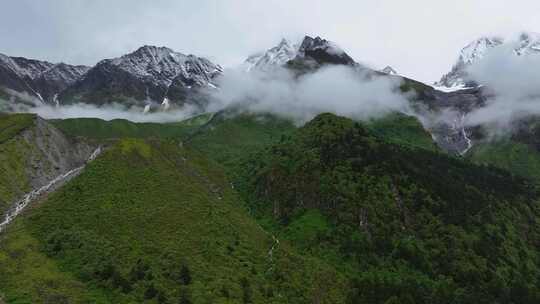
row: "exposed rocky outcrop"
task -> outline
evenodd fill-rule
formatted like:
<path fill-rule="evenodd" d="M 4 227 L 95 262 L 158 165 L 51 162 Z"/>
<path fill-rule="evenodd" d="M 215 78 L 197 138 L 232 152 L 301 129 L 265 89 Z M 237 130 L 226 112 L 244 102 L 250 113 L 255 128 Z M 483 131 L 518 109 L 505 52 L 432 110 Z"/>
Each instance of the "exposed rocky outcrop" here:
<path fill-rule="evenodd" d="M 0 216 L 14 202 L 21 198 L 27 193 L 33 190 L 44 186 L 56 178 L 74 169 L 82 166 L 98 145 L 76 139 L 68 138 L 52 125 L 39 117 L 35 115 L 33 124 L 14 137 L 0 144 L 0 159 L 4 162 L 12 162 L 12 165 L 4 163 L 5 168 L 0 174 L 5 174 L 9 176 L 2 176 L 2 180 L 8 181 L 8 185 L 3 185 L 3 194 L 0 198 Z"/>

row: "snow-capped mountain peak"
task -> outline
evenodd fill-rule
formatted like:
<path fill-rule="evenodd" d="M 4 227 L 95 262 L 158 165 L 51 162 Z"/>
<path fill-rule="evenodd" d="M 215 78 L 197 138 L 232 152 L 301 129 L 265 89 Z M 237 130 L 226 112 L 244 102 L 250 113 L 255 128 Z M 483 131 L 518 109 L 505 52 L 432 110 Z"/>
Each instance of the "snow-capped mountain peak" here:
<path fill-rule="evenodd" d="M 499 46 L 508 46 L 512 48 L 514 54 L 518 56 L 534 54 L 540 54 L 540 34 L 529 32 L 523 32 L 515 39 L 504 39 L 500 37 L 493 36 L 489 37 L 484 37 L 474 40 L 461 50 L 458 60 L 449 73 L 443 76 L 439 82 L 434 85 L 445 90 L 452 89 L 461 89 L 475 84 L 471 83 L 467 83 L 467 69 L 472 65 L 484 58 L 490 51 Z"/>
<path fill-rule="evenodd" d="M 435 83 L 435 86 L 445 91 L 463 89 L 472 84 L 467 83 L 467 68 L 482 59 L 490 50 L 503 44 L 504 40 L 499 37 L 492 36 L 490 37 L 482 37 L 471 42 L 460 51 L 459 57 L 455 65 L 453 66 L 451 71 L 443 76 L 440 81 Z"/>
<path fill-rule="evenodd" d="M 245 62 L 245 70 L 250 71 L 253 69 L 262 70 L 264 71 L 272 68 L 278 66 L 282 66 L 297 56 L 299 46 L 295 44 L 284 38 L 283 38 L 278 45 L 267 50 L 267 51 L 250 56 Z"/>
<path fill-rule="evenodd" d="M 320 64 L 335 64 L 352 65 L 356 65 L 356 62 L 341 48 L 332 42 L 317 36 L 318 37 L 313 38 L 309 36 L 305 36 L 299 48 L 297 58 L 304 58 L 311 59 L 315 61 Z"/>
<path fill-rule="evenodd" d="M 498 37 L 483 37 L 472 42 L 461 50 L 459 59 L 458 60 L 458 64 L 470 65 L 482 59 L 486 54 L 489 50 L 493 48 L 503 44 L 504 40 Z"/>
<path fill-rule="evenodd" d="M 195 82 L 209 82 L 216 74 L 220 74 L 223 70 L 221 66 L 212 63 L 208 60 L 204 58 L 200 58 L 193 55 L 187 55 L 173 51 L 171 48 L 146 45 L 131 53 L 115 59 L 102 61 L 105 63 L 109 63 L 117 67 L 140 79 L 151 79 L 155 82 L 163 86 L 169 86 L 176 77 L 181 76 L 185 78 L 196 78 Z"/>
<path fill-rule="evenodd" d="M 287 39 L 283 39 L 275 46 L 263 52 L 252 55 L 244 62 L 243 67 L 246 71 L 256 70 L 265 71 L 276 67 L 283 66 L 288 62 L 292 60 L 303 60 L 314 61 L 318 63 L 343 64 L 352 65 L 356 64 L 353 59 L 346 54 L 343 50 L 334 43 L 317 36 L 313 38 L 309 36 L 305 36 L 300 43 L 293 43 Z"/>
<path fill-rule="evenodd" d="M 108 92 L 98 102 L 102 104 L 118 102 L 119 96 L 132 106 L 144 107 L 148 104 L 156 105 L 167 99 L 171 107 L 181 105 L 198 92 L 198 88 L 208 87 L 212 88 L 216 87 L 215 78 L 223 73 L 223 68 L 207 59 L 193 55 L 187 55 L 173 50 L 167 47 L 161 47 L 145 45 L 130 53 L 117 58 L 101 60 L 96 66 L 89 70 L 86 76 L 62 93 L 59 97 L 59 101 L 66 102 L 76 99 L 81 102 L 96 103 L 95 99 L 92 94 L 96 91 L 103 91 Z"/>

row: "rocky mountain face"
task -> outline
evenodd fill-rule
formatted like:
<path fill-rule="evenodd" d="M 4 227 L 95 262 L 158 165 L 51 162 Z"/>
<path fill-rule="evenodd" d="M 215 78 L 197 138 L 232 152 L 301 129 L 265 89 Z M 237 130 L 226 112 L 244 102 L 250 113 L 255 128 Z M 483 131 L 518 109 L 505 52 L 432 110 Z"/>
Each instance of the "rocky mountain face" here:
<path fill-rule="evenodd" d="M 62 63 L 55 65 L 50 69 L 42 73 L 34 82 L 36 89 L 47 102 L 52 102 L 56 105 L 58 105 L 58 95 L 85 75 L 91 67 L 84 66 L 75 66 Z"/>
<path fill-rule="evenodd" d="M 319 64 L 323 64 L 327 63 L 334 64 L 351 65 L 355 65 L 356 63 L 349 55 L 334 43 L 326 40 L 319 37 L 314 38 L 306 36 L 302 42 L 299 48 L 298 54 L 295 59 L 309 59 L 313 60 Z"/>
<path fill-rule="evenodd" d="M 216 87 L 214 83 L 216 77 L 222 74 L 224 69 L 204 58 L 182 54 L 165 47 L 143 46 L 134 52 L 118 58 L 103 60 L 93 67 L 75 66 L 62 63 L 57 64 L 18 57 L 11 57 L 0 54 L 0 99 L 4 100 L 2 109 L 9 110 L 15 105 L 24 103 L 30 106 L 44 103 L 53 105 L 70 104 L 79 102 L 100 105 L 111 103 L 122 103 L 126 105 L 151 106 L 157 108 L 168 108 L 175 105 L 191 104 L 200 105 L 207 101 L 205 96 L 199 89 Z"/>
<path fill-rule="evenodd" d="M 164 104 L 164 106 L 170 102 L 179 105 L 190 103 L 189 99 L 194 96 L 194 92 L 201 88 L 215 88 L 214 79 L 222 73 L 224 69 L 204 58 L 179 53 L 165 47 L 143 46 L 134 52 L 115 59 L 107 59 L 100 62 L 88 72 L 86 76 L 60 95 L 60 100 L 64 103 L 82 102 L 101 105 L 116 102 L 139 106 Z"/>
<path fill-rule="evenodd" d="M 15 203 L 27 193 L 44 186 L 74 169 L 83 165 L 88 158 L 97 147 L 96 145 L 67 137 L 51 124 L 38 116 L 30 114 L 13 114 L 11 115 L 0 115 L 0 219 L 0 223 L 4 221 L 4 213 L 9 209 L 14 209 L 18 208 Z"/>
<path fill-rule="evenodd" d="M 488 52 L 497 47 L 507 45 L 513 49 L 513 53 L 517 56 L 535 54 L 540 54 L 540 34 L 525 32 L 520 34 L 518 38 L 513 40 L 508 40 L 498 37 L 482 37 L 472 42 L 462 49 L 456 64 L 452 67 L 451 71 L 443 76 L 439 82 L 435 83 L 435 86 L 445 89 L 455 90 L 478 85 L 468 79 L 467 70 L 470 66 L 482 59 Z"/>
<path fill-rule="evenodd" d="M 485 105 L 486 97 L 482 90 L 478 88 L 474 88 L 455 92 L 438 93 L 435 100 L 437 107 L 434 112 L 437 118 L 427 124 L 434 139 L 441 148 L 450 153 L 463 156 L 472 148 L 476 139 L 480 139 L 483 135 L 478 128 L 471 128 L 466 125 L 466 120 L 467 114 L 476 109 Z"/>
<path fill-rule="evenodd" d="M 75 66 L 62 63 L 57 64 L 36 60 L 19 57 L 10 57 L 0 53 L 0 88 L 12 95 L 23 94 L 27 95 L 29 101 L 54 104 L 57 101 L 56 96 L 79 79 L 89 70 L 89 67 L 83 66 Z"/>

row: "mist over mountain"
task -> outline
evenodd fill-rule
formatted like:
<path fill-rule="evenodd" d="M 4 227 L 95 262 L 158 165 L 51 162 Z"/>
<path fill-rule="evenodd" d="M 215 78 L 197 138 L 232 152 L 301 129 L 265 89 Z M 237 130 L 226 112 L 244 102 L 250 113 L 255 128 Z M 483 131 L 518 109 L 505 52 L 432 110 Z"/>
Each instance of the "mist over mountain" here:
<path fill-rule="evenodd" d="M 472 42 L 466 46 L 460 51 L 459 58 L 449 73 L 444 75 L 439 82 L 434 85 L 452 90 L 484 84 L 476 77 L 468 73 L 468 69 L 475 65 L 491 53 L 502 47 L 509 49 L 506 55 L 525 56 L 540 54 L 540 34 L 532 32 L 523 32 L 514 37 L 504 39 L 496 36 L 490 37 L 482 37 Z"/>
<path fill-rule="evenodd" d="M 497 128 L 506 132 L 512 128 L 499 127 L 519 120 L 528 106 L 534 114 L 535 107 L 531 104 L 519 103 L 515 112 L 493 100 L 505 99 L 514 92 L 528 96 L 535 96 L 535 75 L 527 76 L 533 83 L 525 88 L 527 81 L 518 80 L 514 75 L 535 67 L 537 62 L 520 63 L 522 67 L 510 68 L 518 58 L 534 58 L 537 47 L 536 35 L 524 32 L 515 40 L 507 41 L 497 38 L 481 38 L 468 45 L 461 51 L 459 60 L 450 73 L 434 88 L 398 75 L 391 66 L 379 71 L 358 63 L 335 43 L 320 37 L 306 36 L 295 43 L 283 38 L 276 46 L 248 57 L 240 67 L 226 69 L 201 57 L 178 53 L 166 47 L 144 46 L 133 52 L 117 58 L 103 60 L 94 67 L 78 67 L 3 56 L 3 100 L 0 104 L 4 110 L 34 112 L 49 118 L 84 117 L 98 117 L 107 119 L 122 118 L 138 121 L 165 122 L 178 120 L 207 111 L 218 111 L 231 107 L 239 107 L 247 111 L 261 113 L 269 112 L 293 119 L 299 124 L 325 111 L 363 120 L 380 117 L 391 112 L 398 112 L 416 116 L 444 150 L 463 155 L 474 145 L 473 137 L 483 137 L 474 129 L 480 125 L 489 130 L 493 129 L 493 121 L 498 122 Z M 498 60 L 490 60 L 492 52 L 501 53 Z M 511 100 L 520 100 L 524 98 L 512 96 Z M 473 88 L 481 83 L 485 85 L 480 88 Z M 468 86 L 473 86 L 468 90 L 460 90 Z M 500 76 L 508 77 L 509 82 Z"/>

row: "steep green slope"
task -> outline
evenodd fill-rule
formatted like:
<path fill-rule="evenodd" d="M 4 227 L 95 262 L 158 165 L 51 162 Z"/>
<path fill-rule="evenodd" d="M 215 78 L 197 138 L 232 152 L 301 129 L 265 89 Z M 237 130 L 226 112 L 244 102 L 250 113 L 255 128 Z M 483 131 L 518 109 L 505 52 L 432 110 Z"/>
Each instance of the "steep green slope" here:
<path fill-rule="evenodd" d="M 14 137 L 24 130 L 28 128 L 33 124 L 36 115 L 30 114 L 12 114 L 0 113 L 0 144 Z"/>
<path fill-rule="evenodd" d="M 0 216 L 14 199 L 19 195 L 29 190 L 29 181 L 25 171 L 26 163 L 25 164 L 28 146 L 23 141 L 14 138 L 19 134 L 33 125 L 35 117 L 33 115 L 21 114 L 12 115 L 0 114 Z"/>
<path fill-rule="evenodd" d="M 499 140 L 499 141 L 480 143 L 473 147 L 469 152 L 467 156 L 470 160 L 476 163 L 490 165 L 508 170 L 511 172 L 520 176 L 531 178 L 537 181 L 540 181 L 540 153 L 526 144 L 510 140 Z"/>
<path fill-rule="evenodd" d="M 222 173 L 211 163 L 175 143 L 124 139 L 87 166 L 83 173 L 13 224 L 0 241 L 0 290 L 8 303 L 301 303 L 342 303 L 345 287 L 340 275 L 318 260 L 297 255 L 286 244 L 276 241 L 255 222 L 243 208 L 240 199 Z"/>
<path fill-rule="evenodd" d="M 240 114 L 232 112 L 220 112 L 216 116 L 209 124 L 200 129 L 185 140 L 185 144 L 202 153 L 213 160 L 227 168 L 239 164 L 241 160 L 262 148 L 278 142 L 281 137 L 285 136 L 291 132 L 296 128 L 291 121 L 285 120 L 272 115 Z"/>
<path fill-rule="evenodd" d="M 253 174 L 245 176 L 252 186 L 246 193 L 261 222 L 265 222 L 281 238 L 287 239 L 305 252 L 326 259 L 351 279 L 348 303 L 538 303 L 540 299 L 540 259 L 538 249 L 540 245 L 540 210 L 536 190 L 525 180 L 513 177 L 504 171 L 478 166 L 437 153 L 387 143 L 372 135 L 370 131 L 348 119 L 324 113 L 290 136 L 245 164 Z"/>

